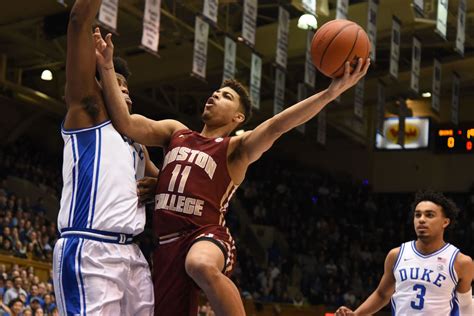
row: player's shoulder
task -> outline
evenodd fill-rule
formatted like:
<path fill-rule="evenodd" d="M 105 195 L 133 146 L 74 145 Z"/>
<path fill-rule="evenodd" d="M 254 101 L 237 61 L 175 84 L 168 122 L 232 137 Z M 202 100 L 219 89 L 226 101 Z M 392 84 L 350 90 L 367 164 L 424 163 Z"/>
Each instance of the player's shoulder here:
<path fill-rule="evenodd" d="M 471 257 L 467 255 L 460 252 L 459 252 L 456 257 L 455 261 L 455 265 L 459 266 L 461 268 L 470 268 L 472 269 L 473 262 Z"/>

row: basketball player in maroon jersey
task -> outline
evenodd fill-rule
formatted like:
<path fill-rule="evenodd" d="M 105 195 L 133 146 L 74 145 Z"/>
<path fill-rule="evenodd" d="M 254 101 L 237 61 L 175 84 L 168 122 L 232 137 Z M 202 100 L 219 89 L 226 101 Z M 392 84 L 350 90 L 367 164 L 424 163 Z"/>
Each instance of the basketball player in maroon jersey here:
<path fill-rule="evenodd" d="M 217 316 L 245 315 L 242 301 L 237 288 L 227 276 L 231 272 L 235 259 L 235 245 L 225 225 L 224 217 L 230 199 L 238 186 L 244 179 L 247 168 L 269 149 L 278 138 L 293 128 L 311 119 L 340 94 L 357 83 L 367 72 L 371 60 L 360 60 L 353 73 L 346 62 L 344 76 L 333 81 L 327 89 L 290 107 L 259 125 L 253 130 L 238 136 L 229 137 L 230 133 L 250 117 L 251 104 L 248 94 L 241 84 L 236 81 L 226 81 L 206 102 L 202 116 L 204 127 L 200 133 L 189 130 L 186 126 L 175 120 L 154 121 L 139 115 L 129 115 L 116 80 L 112 61 L 113 47 L 110 34 L 103 40 L 100 33 L 96 34 L 96 49 L 98 67 L 101 74 L 108 112 L 117 130 L 127 136 L 145 145 L 164 147 L 165 156 L 158 182 L 155 200 L 154 227 L 159 243 L 154 255 L 155 315 L 196 315 L 198 306 L 198 287 L 204 291 Z"/>

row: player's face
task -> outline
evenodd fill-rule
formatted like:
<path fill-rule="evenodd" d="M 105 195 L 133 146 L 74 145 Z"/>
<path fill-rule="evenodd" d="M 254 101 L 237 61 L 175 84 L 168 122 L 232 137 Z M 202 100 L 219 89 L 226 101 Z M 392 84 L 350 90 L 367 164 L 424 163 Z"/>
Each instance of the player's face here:
<path fill-rule="evenodd" d="M 206 102 L 202 115 L 202 119 L 207 125 L 218 126 L 223 126 L 232 123 L 239 123 L 244 121 L 245 117 L 240 108 L 240 97 L 231 87 L 223 87 L 213 93 L 211 97 Z"/>
<path fill-rule="evenodd" d="M 430 201 L 422 201 L 416 206 L 414 214 L 414 224 L 415 230 L 417 237 L 421 239 L 428 238 L 441 235 L 442 237 L 445 228 L 449 225 L 450 220 L 446 218 L 442 210 L 442 207 Z"/>
<path fill-rule="evenodd" d="M 128 85 L 127 81 L 123 75 L 117 73 L 116 75 L 119 86 L 129 110 L 130 113 L 131 111 L 132 101 L 129 95 Z"/>

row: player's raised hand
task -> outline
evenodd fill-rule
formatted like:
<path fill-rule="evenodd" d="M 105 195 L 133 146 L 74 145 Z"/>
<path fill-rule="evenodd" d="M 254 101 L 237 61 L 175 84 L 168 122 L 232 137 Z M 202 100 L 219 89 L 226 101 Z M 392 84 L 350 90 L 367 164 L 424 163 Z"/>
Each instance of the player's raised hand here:
<path fill-rule="evenodd" d="M 107 66 L 113 66 L 113 58 L 114 46 L 112 40 L 112 34 L 108 33 L 104 39 L 101 34 L 99 27 L 96 27 L 94 31 L 93 36 L 95 44 L 96 60 L 97 65 L 102 67 Z"/>
<path fill-rule="evenodd" d="M 151 177 L 145 177 L 137 181 L 137 193 L 139 201 L 139 204 L 144 204 L 153 199 L 156 192 L 157 178 Z"/>
<path fill-rule="evenodd" d="M 348 89 L 355 85 L 361 78 L 365 76 L 367 72 L 370 65 L 370 58 L 368 58 L 364 61 L 365 59 L 359 58 L 357 65 L 353 72 L 351 74 L 351 67 L 349 62 L 347 61 L 344 66 L 345 68 L 344 75 L 341 77 L 333 79 L 333 80 L 328 88 L 328 90 L 334 98 L 341 94 Z"/>
<path fill-rule="evenodd" d="M 350 309 L 344 306 L 340 306 L 336 311 L 335 315 L 338 316 L 356 316 L 356 314 Z"/>

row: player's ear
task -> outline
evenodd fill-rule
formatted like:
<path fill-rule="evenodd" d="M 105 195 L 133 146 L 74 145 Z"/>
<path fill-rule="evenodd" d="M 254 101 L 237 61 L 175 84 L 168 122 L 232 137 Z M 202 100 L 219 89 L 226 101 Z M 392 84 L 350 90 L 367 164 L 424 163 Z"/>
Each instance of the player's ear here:
<path fill-rule="evenodd" d="M 449 225 L 451 221 L 449 218 L 446 218 L 444 219 L 443 228 L 447 228 Z"/>
<path fill-rule="evenodd" d="M 239 112 L 238 112 L 234 115 L 233 121 L 238 123 L 240 124 L 244 122 L 245 120 L 245 115 L 243 113 Z"/>

